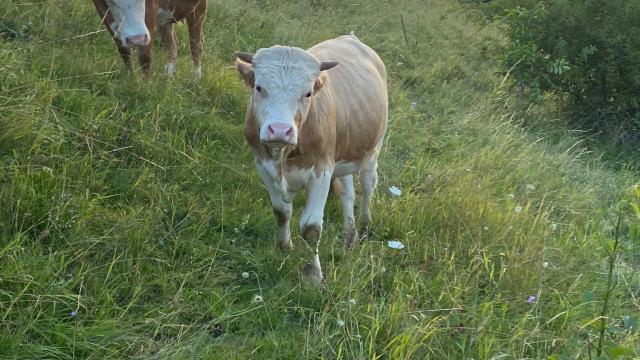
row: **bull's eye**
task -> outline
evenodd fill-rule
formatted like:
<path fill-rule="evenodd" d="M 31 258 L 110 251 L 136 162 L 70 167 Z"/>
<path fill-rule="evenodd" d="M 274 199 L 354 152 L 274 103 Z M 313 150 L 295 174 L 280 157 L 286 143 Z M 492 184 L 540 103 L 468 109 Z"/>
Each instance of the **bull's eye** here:
<path fill-rule="evenodd" d="M 309 92 L 304 96 L 308 98 L 311 97 L 312 93 L 311 95 L 311 92 Z"/>
<path fill-rule="evenodd" d="M 261 92 L 262 88 L 260 86 L 256 86 L 255 89 L 257 92 Z"/>

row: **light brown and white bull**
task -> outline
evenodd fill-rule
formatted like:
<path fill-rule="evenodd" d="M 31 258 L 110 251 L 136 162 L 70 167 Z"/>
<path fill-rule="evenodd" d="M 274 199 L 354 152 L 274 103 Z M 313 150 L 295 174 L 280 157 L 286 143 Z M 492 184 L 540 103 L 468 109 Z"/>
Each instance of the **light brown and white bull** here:
<path fill-rule="evenodd" d="M 201 76 L 202 40 L 202 28 L 205 18 L 207 4 L 206 0 L 93 0 L 96 9 L 103 22 L 113 37 L 119 52 L 125 64 L 129 70 L 133 69 L 130 58 L 131 54 L 131 48 L 139 47 L 139 61 L 144 73 L 150 70 L 152 43 L 151 34 L 155 31 L 156 25 L 159 26 L 161 38 L 167 54 L 166 73 L 171 76 L 174 72 L 177 55 L 177 39 L 173 27 L 176 22 L 186 20 L 189 33 L 190 45 L 194 69 L 194 74 L 198 80 Z"/>
<path fill-rule="evenodd" d="M 344 219 L 344 241 L 349 247 L 359 241 L 354 216 L 355 191 L 352 174 L 359 174 L 362 199 L 360 219 L 367 226 L 371 223 L 370 203 L 377 181 L 377 161 L 387 125 L 388 102 L 386 72 L 384 64 L 375 52 L 353 35 L 346 35 L 323 42 L 307 50 L 293 47 L 276 46 L 258 50 L 255 55 L 237 52 L 236 68 L 253 91 L 245 118 L 244 135 L 253 152 L 257 169 L 269 193 L 278 227 L 276 244 L 282 249 L 291 248 L 290 225 L 293 198 L 298 190 L 307 189 L 307 201 L 300 220 L 299 228 L 304 240 L 315 244 L 315 252 L 312 262 L 305 267 L 304 273 L 319 285 L 323 280 L 318 251 L 323 222 L 324 210 L 332 180 L 341 199 Z"/>

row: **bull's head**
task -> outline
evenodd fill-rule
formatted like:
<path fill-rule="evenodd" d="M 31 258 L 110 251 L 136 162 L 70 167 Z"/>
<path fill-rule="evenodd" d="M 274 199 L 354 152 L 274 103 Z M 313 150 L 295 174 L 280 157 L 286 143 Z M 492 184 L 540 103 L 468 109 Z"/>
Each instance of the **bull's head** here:
<path fill-rule="evenodd" d="M 110 12 L 114 19 L 114 23 L 109 24 L 110 28 L 119 39 L 122 44 L 127 47 L 135 47 L 148 45 L 150 41 L 150 35 L 145 22 L 145 0 L 106 0 Z"/>
<path fill-rule="evenodd" d="M 308 115 L 312 98 L 322 87 L 327 78 L 323 71 L 336 66 L 336 62 L 321 62 L 304 50 L 298 48 L 279 46 L 261 49 L 254 55 L 245 53 L 237 53 L 236 67 L 249 87 L 253 89 L 251 107 L 259 128 L 260 141 L 264 144 L 278 146 L 297 145 L 299 132 Z"/>

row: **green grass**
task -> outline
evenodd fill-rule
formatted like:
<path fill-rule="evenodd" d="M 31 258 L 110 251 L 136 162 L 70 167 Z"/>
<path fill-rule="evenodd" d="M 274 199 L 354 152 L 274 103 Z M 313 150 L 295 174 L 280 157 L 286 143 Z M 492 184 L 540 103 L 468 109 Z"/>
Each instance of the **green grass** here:
<path fill-rule="evenodd" d="M 205 35 L 204 80 L 191 80 L 185 26 L 178 26 L 181 42 L 177 77 L 169 81 L 162 76 L 162 47 L 156 46 L 152 78 L 126 74 L 109 36 L 102 29 L 91 3 L 79 0 L 30 2 L 5 0 L 0 5 L 0 81 L 0 358 L 18 359 L 125 358 L 194 359 L 338 358 L 351 359 L 535 359 L 546 358 L 585 359 L 595 352 L 608 270 L 604 244 L 613 237 L 616 203 L 637 180 L 636 165 L 601 161 L 599 149 L 587 148 L 579 136 L 557 125 L 553 106 L 528 108 L 520 103 L 500 66 L 501 30 L 498 23 L 483 27 L 469 8 L 443 0 L 372 1 L 361 3 L 334 1 L 210 1 Z M 267 193 L 256 174 L 241 132 L 247 92 L 232 66 L 234 50 L 251 51 L 278 43 L 305 47 L 352 30 L 382 55 L 390 75 L 390 124 L 380 162 L 380 185 L 373 204 L 373 237 L 354 250 L 345 250 L 341 242 L 340 204 L 334 197 L 328 202 L 321 254 L 327 283 L 323 292 L 307 285 L 300 274 L 312 251 L 297 235 L 290 254 L 275 251 L 275 225 Z M 637 319 L 640 308 L 640 285 L 637 232 L 624 231 L 607 321 L 605 350 L 613 358 L 616 346 L 627 348 L 621 358 L 640 357 L 640 334 L 623 319 Z M 407 246 L 402 252 L 385 247 L 388 240 L 398 239 Z M 402 189 L 402 197 L 392 197 L 386 189 L 394 184 Z M 409 46 L 405 43 L 399 15 L 403 14 Z M 625 214 L 624 226 L 638 222 Z M 539 297 L 535 304 L 526 303 L 531 294 Z"/>

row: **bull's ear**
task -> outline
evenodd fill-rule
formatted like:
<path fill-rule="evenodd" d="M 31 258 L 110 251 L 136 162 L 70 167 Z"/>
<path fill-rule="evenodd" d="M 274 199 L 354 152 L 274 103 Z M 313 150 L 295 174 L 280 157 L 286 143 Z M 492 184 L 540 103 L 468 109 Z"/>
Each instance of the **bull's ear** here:
<path fill-rule="evenodd" d="M 320 65 L 320 71 L 322 71 L 330 69 L 334 67 L 339 64 L 336 62 L 321 62 Z"/>
<path fill-rule="evenodd" d="M 247 63 L 252 64 L 252 60 L 254 55 L 250 53 L 238 52 L 236 52 L 236 58 L 237 58 Z"/>
<path fill-rule="evenodd" d="M 255 77 L 252 65 L 237 58 L 236 63 L 236 68 L 243 78 L 245 83 L 248 87 L 253 88 L 254 86 L 255 81 Z"/>
<path fill-rule="evenodd" d="M 322 73 L 321 73 L 319 77 L 316 80 L 314 86 L 314 93 L 317 93 L 325 84 L 328 79 L 328 77 L 326 74 Z"/>

